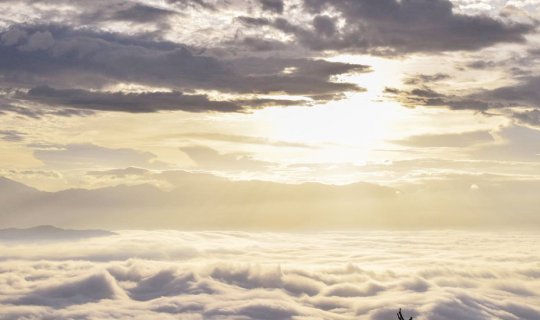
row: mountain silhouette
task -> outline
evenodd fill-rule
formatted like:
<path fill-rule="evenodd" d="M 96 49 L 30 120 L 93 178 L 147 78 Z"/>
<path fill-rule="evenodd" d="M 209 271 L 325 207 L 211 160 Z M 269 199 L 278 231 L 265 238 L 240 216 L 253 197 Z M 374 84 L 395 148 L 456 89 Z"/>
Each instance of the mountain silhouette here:
<path fill-rule="evenodd" d="M 83 230 L 63 229 L 48 225 L 39 226 L 25 229 L 14 228 L 0 229 L 0 241 L 48 241 L 71 240 L 75 240 L 87 238 L 111 236 L 117 234 L 113 232 L 102 230 Z"/>

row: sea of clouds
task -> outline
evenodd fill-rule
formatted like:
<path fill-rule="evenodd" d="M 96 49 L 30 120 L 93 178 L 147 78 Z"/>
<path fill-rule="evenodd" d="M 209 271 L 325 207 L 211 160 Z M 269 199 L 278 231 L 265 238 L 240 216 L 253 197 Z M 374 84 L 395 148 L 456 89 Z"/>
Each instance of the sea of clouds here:
<path fill-rule="evenodd" d="M 540 234 L 509 232 L 498 233 L 450 231 L 434 232 L 334 232 L 312 233 L 121 231 L 118 235 L 77 241 L 38 243 L 0 243 L 0 319 L 273 319 L 362 319 L 385 320 L 397 319 L 396 312 L 401 307 L 406 318 L 443 320 L 492 319 L 540 319 Z"/>

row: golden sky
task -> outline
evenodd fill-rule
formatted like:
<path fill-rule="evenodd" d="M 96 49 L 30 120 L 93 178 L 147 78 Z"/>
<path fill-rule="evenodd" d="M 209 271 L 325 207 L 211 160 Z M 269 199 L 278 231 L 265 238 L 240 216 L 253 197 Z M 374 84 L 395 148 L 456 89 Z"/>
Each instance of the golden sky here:
<path fill-rule="evenodd" d="M 147 204 L 176 227 L 206 225 L 234 227 L 266 225 L 270 227 L 295 226 L 311 215 L 317 216 L 312 226 L 412 226 L 411 217 L 425 226 L 476 226 L 513 223 L 523 226 L 539 226 L 537 195 L 540 191 L 540 46 L 538 24 L 540 5 L 537 1 L 499 0 L 377 1 L 327 0 L 71 1 L 0 1 L 0 171 L 6 195 L 15 181 L 47 193 L 53 198 L 28 207 L 33 198 L 12 197 L 5 201 L 14 213 L 6 219 L 13 224 L 28 224 L 41 209 L 51 214 L 42 219 L 68 225 L 92 224 L 85 218 L 54 214 L 81 207 L 90 212 L 86 194 L 69 201 L 71 189 L 83 189 L 107 198 L 132 194 L 156 202 L 163 197 L 196 197 L 194 203 Z M 139 220 L 123 217 L 109 220 L 120 227 L 127 219 L 133 227 L 162 227 L 136 209 Z M 190 224 L 177 211 L 200 216 Z M 120 208 L 103 200 L 103 207 L 112 212 Z M 14 219 L 18 212 L 33 212 L 21 220 Z M 337 218 L 327 213 L 336 210 L 341 215 Z"/>

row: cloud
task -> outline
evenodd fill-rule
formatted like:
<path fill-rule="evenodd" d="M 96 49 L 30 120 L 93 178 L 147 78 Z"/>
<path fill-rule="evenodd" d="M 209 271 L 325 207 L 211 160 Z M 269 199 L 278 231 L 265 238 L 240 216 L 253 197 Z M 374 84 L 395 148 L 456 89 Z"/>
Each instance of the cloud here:
<path fill-rule="evenodd" d="M 409 77 L 404 80 L 404 83 L 408 85 L 416 85 L 420 84 L 431 83 L 451 78 L 451 76 L 447 74 L 443 73 L 436 73 L 434 74 L 417 74 Z"/>
<path fill-rule="evenodd" d="M 346 297 L 357 297 L 372 296 L 377 294 L 377 292 L 382 291 L 386 288 L 377 284 L 369 283 L 361 287 L 353 285 L 346 284 L 342 284 L 336 285 L 330 287 L 326 290 L 325 294 L 329 296 Z"/>
<path fill-rule="evenodd" d="M 492 89 L 477 89 L 472 92 L 468 92 L 463 94 L 449 93 L 443 93 L 433 89 L 433 81 L 425 82 L 414 79 L 412 81 L 408 80 L 405 82 L 417 86 L 409 90 L 404 90 L 392 88 L 386 88 L 384 92 L 389 97 L 408 107 L 427 106 L 445 107 L 456 110 L 471 110 L 488 113 L 492 112 L 503 111 L 502 114 L 514 119 L 519 123 L 534 126 L 538 126 L 537 116 L 538 108 L 540 101 L 540 94 L 537 89 L 540 84 L 540 76 L 521 76 L 516 83 Z"/>
<path fill-rule="evenodd" d="M 272 12 L 281 14 L 284 10 L 284 1 L 282 0 L 258 0 L 262 6 L 263 10 L 266 10 Z"/>
<path fill-rule="evenodd" d="M 182 10 L 193 8 L 211 10 L 212 6 L 205 1 L 201 0 L 173 0 L 167 1 L 160 5 L 156 5 L 144 3 L 131 3 L 117 0 L 113 0 L 105 2 L 101 1 L 95 1 L 91 2 L 75 0 L 74 1 L 58 0 L 49 0 L 43 3 L 38 7 L 33 6 L 32 1 L 23 0 L 14 2 L 19 12 L 26 12 L 31 18 L 25 20 L 25 22 L 32 23 L 37 23 L 45 21 L 52 16 L 55 15 L 55 21 L 68 25 L 86 26 L 91 25 L 98 27 L 102 27 L 105 23 L 124 23 L 129 24 L 131 30 L 137 32 L 141 30 L 155 29 L 156 35 L 164 32 L 170 28 L 169 20 L 183 16 Z M 69 8 L 69 10 L 62 10 L 58 8 Z M 12 1 L 3 1 L 7 3 Z"/>
<path fill-rule="evenodd" d="M 227 74 L 225 66 L 213 58 L 195 55 L 185 46 L 161 41 L 151 41 L 142 37 L 78 30 L 62 26 L 41 26 L 17 25 L 3 31 L 1 37 L 13 38 L 10 33 L 22 34 L 27 33 L 28 37 L 20 36 L 17 41 L 3 42 L 0 48 L 0 55 L 3 59 L 0 65 L 0 71 L 14 83 L 21 82 L 25 84 L 44 85 L 40 77 L 49 76 L 48 84 L 62 86 L 82 85 L 96 86 L 117 81 L 140 82 L 147 84 L 163 84 L 177 87 L 185 83 L 208 80 L 216 75 Z M 46 47 L 27 48 L 32 37 L 47 33 L 51 43 Z"/>
<path fill-rule="evenodd" d="M 124 291 L 116 285 L 114 278 L 109 274 L 104 272 L 79 279 L 72 280 L 65 283 L 50 286 L 33 291 L 22 297 L 13 301 L 14 304 L 25 305 L 45 305 L 60 308 L 75 304 L 84 304 L 98 301 L 104 299 L 114 299 L 126 296 Z"/>
<path fill-rule="evenodd" d="M 538 234 L 517 232 L 418 231 L 414 233 L 391 231 L 300 233 L 256 233 L 224 231 L 188 232 L 157 230 L 153 231 L 121 231 L 119 236 L 107 239 L 88 239 L 81 242 L 43 243 L 29 243 L 13 248 L 0 243 L 0 250 L 5 253 L 0 269 L 0 306 L 5 319 L 20 318 L 114 318 L 207 319 L 340 319 L 363 318 L 374 320 L 393 319 L 400 307 L 404 315 L 432 319 L 537 319 L 540 314 L 540 278 L 525 275 L 527 270 L 535 270 L 539 256 L 533 249 L 538 241 Z M 183 244 L 193 255 L 177 256 L 178 246 Z M 95 252 L 110 252 L 109 259 L 96 260 Z M 71 259 L 70 252 L 78 252 L 79 259 Z M 125 250 L 129 243 L 134 248 Z M 155 255 L 157 249 L 163 255 Z"/>
<path fill-rule="evenodd" d="M 498 65 L 496 62 L 489 60 L 476 60 L 466 64 L 467 67 L 473 69 L 491 69 L 497 66 Z"/>
<path fill-rule="evenodd" d="M 208 312 L 208 316 L 244 316 L 250 319 L 260 319 L 264 320 L 281 319 L 293 319 L 294 317 L 299 315 L 299 312 L 293 307 L 286 303 L 279 302 L 272 299 L 257 299 L 257 300 L 241 302 L 241 303 L 234 306 L 227 305 L 227 306 L 217 308 Z"/>
<path fill-rule="evenodd" d="M 128 168 L 116 169 L 105 170 L 95 171 L 91 171 L 87 172 L 88 175 L 99 176 L 97 177 L 106 176 L 113 176 L 119 178 L 124 178 L 128 176 L 144 176 L 150 174 L 150 171 L 146 169 L 134 167 L 126 167 Z"/>
<path fill-rule="evenodd" d="M 233 170 L 242 171 L 263 170 L 275 164 L 269 162 L 253 159 L 250 155 L 240 154 L 221 154 L 215 150 L 204 146 L 187 146 L 179 148 L 181 151 L 187 154 L 189 158 L 193 160 L 200 168 L 212 170 Z"/>
<path fill-rule="evenodd" d="M 519 121 L 521 123 L 535 127 L 540 127 L 540 110 L 534 110 L 519 112 L 514 112 L 512 113 L 512 117 Z"/>
<path fill-rule="evenodd" d="M 442 134 L 428 134 L 412 136 L 401 140 L 396 140 L 392 142 L 395 143 L 407 146 L 424 148 L 437 147 L 442 147 L 461 148 L 483 143 L 493 142 L 494 140 L 493 136 L 488 131 L 472 131 L 470 132 Z"/>
<path fill-rule="evenodd" d="M 193 132 L 180 135 L 183 137 L 198 139 L 217 141 L 222 141 L 238 143 L 245 144 L 262 145 L 266 145 L 278 147 L 303 148 L 314 148 L 314 146 L 302 143 L 283 141 L 274 141 L 266 138 L 260 137 L 247 136 L 228 134 L 215 133 L 201 132 Z"/>
<path fill-rule="evenodd" d="M 512 127 L 503 128 L 498 134 L 502 141 L 502 143 L 485 146 L 472 153 L 472 156 L 477 159 L 488 159 L 507 160 L 536 162 L 539 160 L 540 148 L 537 142 L 540 137 L 540 131 L 523 126 L 510 126 Z"/>
<path fill-rule="evenodd" d="M 227 100 L 212 100 L 205 94 L 186 94 L 176 91 L 169 92 L 159 91 L 134 93 L 127 92 L 91 91 L 79 89 L 59 89 L 43 86 L 24 91 L 18 91 L 10 101 L 21 103 L 30 102 L 44 108 L 39 109 L 26 107 L 5 107 L 3 112 L 10 112 L 36 119 L 51 115 L 68 117 L 75 116 L 91 116 L 97 111 L 110 111 L 136 113 L 149 113 L 163 111 L 210 112 L 247 112 L 253 109 L 275 106 L 306 106 L 311 105 L 312 101 L 302 100 L 274 99 L 270 98 L 258 98 Z"/>
<path fill-rule="evenodd" d="M 51 106 L 62 106 L 89 110 L 110 111 L 118 111 L 138 113 L 145 112 L 154 112 L 162 110 L 179 110 L 193 112 L 215 111 L 224 112 L 237 112 L 243 109 L 237 103 L 230 101 L 215 101 L 211 100 L 205 95 L 186 95 L 180 92 L 175 91 L 171 92 L 154 92 L 134 93 L 112 92 L 98 92 L 75 89 L 65 89 L 61 90 L 48 87 L 37 87 L 29 90 L 26 94 L 22 93 L 17 97 L 24 100 L 32 101 Z M 270 105 L 272 100 L 267 101 Z"/>
<path fill-rule="evenodd" d="M 311 26 L 295 24 L 284 18 L 261 20 L 243 20 L 251 25 L 270 26 L 286 34 L 294 36 L 297 42 L 306 47 L 313 50 L 353 51 L 378 53 L 442 52 L 440 51 L 474 50 L 504 42 L 525 42 L 524 35 L 535 30 L 535 25 L 528 23 L 508 22 L 485 15 L 468 15 L 454 12 L 452 2 L 446 0 L 432 1 L 420 1 L 416 0 L 400 1 L 395 0 L 378 2 L 346 0 L 331 1 L 319 0 L 304 0 L 303 4 L 306 11 L 314 14 L 334 10 L 344 21 L 344 26 L 338 29 L 330 17 L 322 16 L 314 16 Z"/>
<path fill-rule="evenodd" d="M 22 113 L 32 112 L 32 117 L 39 117 L 44 111 L 35 111 L 27 106 L 21 107 L 26 102 L 37 102 L 53 107 L 61 106 L 72 116 L 79 109 L 104 111 L 150 112 L 161 110 L 180 110 L 196 112 L 211 111 L 223 111 L 227 112 L 269 106 L 305 105 L 307 100 L 325 100 L 341 98 L 345 92 L 364 90 L 355 84 L 333 81 L 332 77 L 337 75 L 370 71 L 369 66 L 327 61 L 308 58 L 275 58 L 253 57 L 227 59 L 196 53 L 198 49 L 178 43 L 153 39 L 145 35 L 123 35 L 57 25 L 21 25 L 11 26 L 1 32 L 0 51 L 0 73 L 8 86 L 22 88 L 15 94 L 6 91 L 3 95 L 7 102 L 6 111 Z M 144 86 L 164 88 L 171 90 L 166 92 L 105 92 L 103 88 L 122 83 L 133 83 Z M 249 98 L 239 97 L 224 101 L 213 101 L 203 94 L 186 94 L 195 90 L 256 95 Z M 297 99 L 274 99 L 257 95 L 283 93 L 297 97 Z"/>
<path fill-rule="evenodd" d="M 44 162 L 47 166 L 54 167 L 76 167 L 85 166 L 89 167 L 104 166 L 115 166 L 129 164 L 135 166 L 149 166 L 157 156 L 149 152 L 144 152 L 126 148 L 109 148 L 91 144 L 69 144 L 67 145 L 52 145 L 47 148 L 34 148 L 33 154 L 38 159 Z"/>
<path fill-rule="evenodd" d="M 194 273 L 189 273 L 177 274 L 175 269 L 170 269 L 168 270 L 163 270 L 156 274 L 139 281 L 136 287 L 130 290 L 130 294 L 133 299 L 143 301 L 152 300 L 160 297 L 169 296 L 175 296 L 187 294 L 213 294 L 214 292 L 207 287 L 198 285 L 199 279 Z"/>
<path fill-rule="evenodd" d="M 540 94 L 537 89 L 540 84 L 540 76 L 534 76 L 521 78 L 519 82 L 513 85 L 504 86 L 491 90 L 486 90 L 477 94 L 486 99 L 493 101 L 492 103 L 495 107 L 497 105 L 496 100 L 506 104 L 506 106 L 513 105 L 535 107 L 540 103 Z"/>
<path fill-rule="evenodd" d="M 423 86 L 410 90 L 403 90 L 392 88 L 385 88 L 384 93 L 389 97 L 399 102 L 403 105 L 409 107 L 426 106 L 445 107 L 454 110 L 474 110 L 482 112 L 485 112 L 492 107 L 489 102 L 475 95 L 467 95 L 445 94 L 434 90 L 427 86 Z"/>
<path fill-rule="evenodd" d="M 144 23 L 155 22 L 159 22 L 175 14 L 175 12 L 171 10 L 162 9 L 146 5 L 140 3 L 130 4 L 123 3 L 123 6 L 119 6 L 120 8 L 115 11 L 110 10 L 111 6 L 108 7 L 109 10 L 101 13 L 110 14 L 107 16 L 101 18 L 104 20 L 111 20 L 126 21 Z M 94 14 L 91 18 L 97 18 Z"/>
<path fill-rule="evenodd" d="M 246 36 L 240 39 L 235 39 L 232 43 L 240 48 L 245 48 L 251 51 L 257 52 L 278 51 L 286 50 L 288 45 L 278 40 L 272 39 L 268 39 L 257 37 Z"/>
<path fill-rule="evenodd" d="M 25 134 L 25 133 L 15 130 L 0 130 L 0 140 L 6 141 L 9 142 L 20 142 L 24 140 Z"/>

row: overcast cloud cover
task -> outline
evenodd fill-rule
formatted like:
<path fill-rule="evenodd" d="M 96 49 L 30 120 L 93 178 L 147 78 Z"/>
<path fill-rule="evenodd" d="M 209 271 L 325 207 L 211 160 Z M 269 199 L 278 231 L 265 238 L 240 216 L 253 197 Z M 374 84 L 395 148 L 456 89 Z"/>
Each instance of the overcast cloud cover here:
<path fill-rule="evenodd" d="M 459 319 L 480 319 L 531 320 L 540 318 L 540 279 L 538 250 L 531 250 L 539 242 L 538 235 L 525 233 L 478 233 L 451 231 L 429 232 L 360 232 L 287 234 L 282 233 L 143 231 L 122 231 L 119 235 L 71 242 L 0 244 L 2 259 L 0 266 L 0 319 L 150 319 L 363 319 L 386 320 L 394 319 L 398 308 L 403 308 L 405 314 L 420 319 L 452 320 Z"/>

